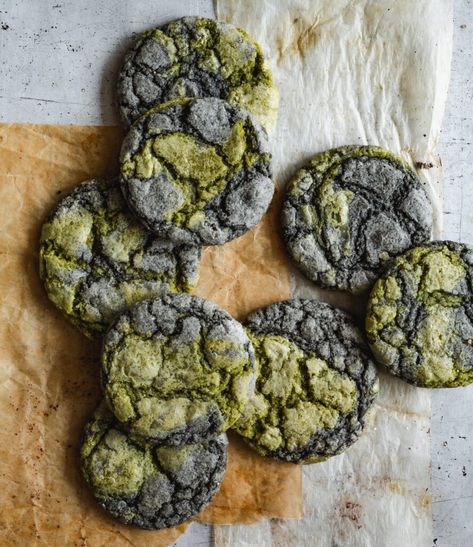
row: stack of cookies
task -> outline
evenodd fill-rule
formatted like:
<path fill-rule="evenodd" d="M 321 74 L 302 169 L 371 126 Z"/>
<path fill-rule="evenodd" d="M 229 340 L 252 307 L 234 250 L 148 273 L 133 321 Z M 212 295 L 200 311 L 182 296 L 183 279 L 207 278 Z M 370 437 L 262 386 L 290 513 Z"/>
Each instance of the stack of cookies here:
<path fill-rule="evenodd" d="M 226 430 L 233 428 L 260 454 L 292 463 L 314 464 L 340 453 L 359 437 L 378 390 L 377 370 L 363 334 L 349 314 L 318 301 L 293 299 L 271 305 L 250 315 L 243 326 L 211 302 L 188 294 L 197 281 L 202 246 L 225 244 L 258 224 L 274 196 L 267 131 L 275 124 L 279 98 L 258 45 L 243 30 L 207 19 L 187 17 L 141 35 L 126 56 L 117 87 L 123 122 L 128 131 L 121 149 L 119 179 L 112 181 L 92 180 L 81 184 L 55 208 L 42 228 L 39 270 L 50 299 L 87 337 L 103 336 L 101 379 L 104 398 L 86 427 L 81 450 L 82 471 L 100 505 L 121 521 L 150 530 L 174 526 L 196 515 L 215 495 L 223 478 L 227 456 Z M 473 254 L 467 246 L 445 242 L 428 243 L 432 228 L 432 206 L 414 171 L 399 157 L 376 146 L 346 146 L 321 153 L 296 174 L 288 186 L 282 209 L 282 232 L 290 257 L 308 278 L 322 287 L 357 293 L 372 289 L 366 320 L 366 332 L 374 357 L 397 375 L 416 385 L 432 387 L 463 385 L 473 380 L 473 308 L 471 304 Z"/>
<path fill-rule="evenodd" d="M 227 440 L 224 432 L 236 422 L 252 394 L 254 382 L 254 351 L 242 326 L 211 302 L 182 293 L 142 300 L 120 315 L 104 337 L 102 356 L 101 379 L 105 399 L 86 428 L 81 454 L 83 472 L 99 503 L 114 516 L 126 523 L 149 529 L 157 529 L 176 525 L 196 515 L 215 495 L 223 478 L 227 457 Z"/>
<path fill-rule="evenodd" d="M 51 212 L 42 229 L 40 249 L 40 274 L 50 299 L 87 337 L 104 336 L 101 375 L 104 398 L 85 429 L 81 452 L 82 471 L 99 503 L 120 521 L 147 529 L 157 529 L 177 525 L 198 513 L 214 496 L 222 481 L 227 459 L 226 430 L 237 422 L 255 389 L 255 352 L 242 326 L 214 304 L 188 294 L 197 282 L 202 245 L 221 245 L 241 235 L 257 224 L 267 209 L 273 196 L 267 129 L 276 122 L 279 97 L 258 45 L 243 31 L 226 24 L 194 17 L 187 17 L 140 35 L 125 58 L 117 86 L 123 123 L 128 132 L 122 146 L 118 180 L 92 180 L 82 183 Z"/>

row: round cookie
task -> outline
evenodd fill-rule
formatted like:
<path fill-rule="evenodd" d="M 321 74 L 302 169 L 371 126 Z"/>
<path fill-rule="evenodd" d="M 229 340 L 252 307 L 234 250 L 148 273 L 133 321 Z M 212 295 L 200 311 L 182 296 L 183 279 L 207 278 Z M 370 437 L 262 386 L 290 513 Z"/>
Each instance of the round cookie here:
<path fill-rule="evenodd" d="M 340 453 L 358 438 L 364 425 L 365 414 L 372 404 L 378 389 L 376 370 L 360 332 L 348 314 L 318 301 L 294 299 L 273 304 L 250 315 L 246 322 L 246 329 L 255 351 L 257 375 L 255 393 L 234 428 L 262 455 L 296 463 L 315 463 Z"/>
<path fill-rule="evenodd" d="M 208 440 L 231 426 L 240 416 L 254 387 L 254 351 L 241 325 L 213 303 L 195 296 L 177 294 L 141 302 L 126 312 L 113 324 L 105 337 L 102 358 L 102 383 L 107 400 L 116 417 L 132 433 L 156 442 L 176 446 Z"/>
<path fill-rule="evenodd" d="M 366 330 L 369 343 L 376 359 L 387 367 L 390 372 L 417 386 L 433 388 L 465 386 L 473 381 L 473 248 L 464 244 L 447 241 L 440 241 L 413 248 L 397 258 L 376 283 L 370 295 L 366 318 Z"/>
<path fill-rule="evenodd" d="M 179 243 L 191 243 L 203 245 L 222 244 L 241 235 L 258 223 L 270 204 L 274 190 L 271 178 L 269 147 L 265 131 L 247 112 L 222 100 L 211 99 L 182 99 L 170 102 L 151 110 L 133 125 L 123 143 L 121 151 L 121 183 L 123 192 L 130 206 L 149 229 Z"/>
<path fill-rule="evenodd" d="M 133 303 L 167 291 L 188 291 L 197 282 L 201 251 L 199 247 L 191 245 L 176 246 L 169 241 L 158 238 L 144 229 L 128 211 L 118 185 L 102 180 L 90 180 L 79 185 L 51 212 L 42 228 L 40 243 L 40 275 L 50 299 L 83 333 L 90 337 L 103 333 L 114 318 Z"/>
<path fill-rule="evenodd" d="M 179 448 L 152 445 L 144 440 L 127 436 L 121 429 L 103 402 L 86 426 L 81 447 L 80 456 L 83 475 L 99 504 L 114 517 L 126 524 L 150 530 L 172 527 L 188 520 L 200 512 L 212 499 L 220 487 L 225 471 L 227 460 L 227 438 L 224 434 L 206 443 L 189 445 Z"/>
<path fill-rule="evenodd" d="M 199 17 L 185 17 L 169 23 L 159 28 L 147 31 L 141 34 L 126 55 L 119 77 L 118 90 L 121 117 L 127 127 L 151 108 L 172 99 L 187 97 L 214 97 L 226 100 L 251 112 L 268 131 L 276 124 L 279 101 L 279 94 L 273 82 L 271 72 L 264 59 L 259 45 L 244 31 L 229 24 Z"/>
<path fill-rule="evenodd" d="M 356 293 L 368 289 L 380 273 L 384 261 L 403 252 L 412 246 L 429 241 L 432 225 L 432 208 L 428 197 L 415 173 L 403 159 L 389 152 L 375 146 L 346 146 L 329 150 L 317 155 L 295 175 L 288 187 L 282 210 L 283 235 L 290 254 L 296 264 L 307 277 L 323 287 L 347 290 Z"/>

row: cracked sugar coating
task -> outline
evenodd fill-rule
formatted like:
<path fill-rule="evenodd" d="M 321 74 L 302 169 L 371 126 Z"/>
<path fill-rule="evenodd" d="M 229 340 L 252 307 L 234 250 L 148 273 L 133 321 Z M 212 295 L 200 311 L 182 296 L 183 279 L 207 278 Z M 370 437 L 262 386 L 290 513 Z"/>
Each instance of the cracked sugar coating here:
<path fill-rule="evenodd" d="M 187 97 L 214 97 L 224 99 L 251 112 L 267 130 L 273 128 L 276 122 L 279 103 L 279 94 L 273 83 L 271 72 L 265 62 L 259 45 L 244 31 L 229 24 L 199 17 L 184 17 L 158 28 L 142 33 L 126 56 L 119 76 L 118 94 L 122 119 L 127 127 L 152 107 L 173 99 Z"/>
<path fill-rule="evenodd" d="M 270 204 L 274 189 L 271 178 L 269 149 L 266 132 L 247 112 L 224 101 L 212 99 L 183 99 L 167 103 L 150 111 L 133 125 L 123 143 L 121 151 L 121 183 L 124 194 L 130 206 L 149 229 L 179 243 L 192 243 L 204 245 L 222 244 L 241 235 L 258 223 Z"/>
<path fill-rule="evenodd" d="M 250 315 L 246 322 L 246 329 L 255 350 L 257 376 L 255 392 L 235 428 L 260 454 L 295 463 L 315 463 L 342 452 L 358 438 L 364 425 L 365 414 L 373 402 L 378 389 L 376 370 L 360 332 L 348 314 L 318 301 L 294 299 L 273 304 Z"/>
<path fill-rule="evenodd" d="M 432 225 L 432 207 L 427 195 L 415 173 L 401 158 L 380 148 L 371 146 L 346 146 L 329 150 L 315 156 L 306 167 L 299 171 L 288 187 L 282 210 L 283 235 L 288 249 L 294 261 L 307 277 L 323 287 L 359 292 L 368 289 L 381 272 L 384 261 L 403 252 L 412 246 L 429 241 Z"/>
<path fill-rule="evenodd" d="M 81 184 L 65 197 L 51 213 L 42 228 L 40 243 L 40 275 L 50 299 L 83 333 L 90 337 L 103 333 L 114 318 L 125 309 L 136 302 L 169 291 L 188 291 L 197 283 L 201 252 L 199 247 L 192 245 L 177 246 L 150 233 L 141 226 L 128 210 L 118 186 L 110 181 L 91 180 Z"/>
<path fill-rule="evenodd" d="M 120 427 L 103 401 L 85 428 L 80 454 L 83 475 L 99 504 L 114 517 L 126 524 L 150 530 L 172 527 L 186 521 L 196 515 L 210 502 L 220 487 L 225 471 L 227 460 L 227 438 L 224 434 L 206 443 L 189 445 L 179 448 L 152 445 L 141 439 L 129 437 Z"/>
<path fill-rule="evenodd" d="M 473 248 L 464 244 L 444 241 L 431 243 L 411 249 L 395 259 L 390 267 L 375 284 L 369 299 L 365 325 L 369 343 L 376 359 L 387 367 L 390 372 L 417 386 L 433 388 L 465 386 L 473 381 Z"/>
<path fill-rule="evenodd" d="M 212 302 L 193 296 L 181 294 L 169 295 L 139 303 L 121 316 L 105 335 L 102 359 L 102 383 L 107 400 L 116 417 L 131 432 L 153 441 L 175 446 L 207 440 L 228 429 L 240 416 L 254 387 L 254 351 L 242 326 Z"/>

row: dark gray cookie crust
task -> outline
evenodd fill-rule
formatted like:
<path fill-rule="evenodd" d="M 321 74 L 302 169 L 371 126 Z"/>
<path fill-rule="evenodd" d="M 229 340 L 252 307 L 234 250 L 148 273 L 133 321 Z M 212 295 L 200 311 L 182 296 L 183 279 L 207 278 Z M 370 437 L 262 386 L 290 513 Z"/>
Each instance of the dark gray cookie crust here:
<path fill-rule="evenodd" d="M 464 386 L 473 382 L 473 248 L 468 245 L 447 241 L 436 241 L 410 250 L 396 258 L 375 284 L 369 299 L 365 324 L 369 343 L 377 360 L 386 366 L 391 373 L 417 386 L 435 388 Z"/>
<path fill-rule="evenodd" d="M 93 179 L 79 185 L 51 212 L 42 228 L 40 244 L 40 275 L 50 299 L 85 335 L 93 337 L 104 332 L 112 320 L 133 303 L 165 292 L 188 291 L 197 283 L 201 252 L 200 247 L 192 245 L 177 245 L 149 233 L 136 219 L 128 209 L 121 193 L 119 186 L 111 181 Z"/>
<path fill-rule="evenodd" d="M 224 434 L 206 443 L 176 448 L 152 445 L 141 439 L 128 437 L 121 428 L 103 402 L 86 426 L 82 441 L 80 457 L 83 475 L 99 504 L 114 517 L 125 524 L 149 530 L 155 530 L 176 526 L 190 519 L 201 511 L 212 499 L 220 487 L 225 472 L 227 460 L 227 438 Z"/>
<path fill-rule="evenodd" d="M 229 428 L 240 416 L 254 388 L 254 352 L 250 342 L 241 325 L 213 303 L 195 296 L 176 294 L 141 302 L 123 314 L 111 327 L 105 336 L 102 358 L 102 383 L 107 400 L 116 417 L 130 432 L 154 442 L 177 446 L 209 440 Z"/>
<path fill-rule="evenodd" d="M 306 167 L 299 171 L 288 187 L 282 210 L 283 235 L 289 252 L 295 263 L 307 277 L 323 287 L 359 292 L 368 289 L 380 273 L 384 262 L 392 257 L 400 254 L 412 246 L 422 244 L 430 239 L 432 226 L 432 207 L 426 192 L 414 172 L 403 159 L 380 148 L 372 146 L 346 146 L 329 150 L 315 156 Z"/>
<path fill-rule="evenodd" d="M 266 132 L 247 112 L 219 99 L 181 99 L 167 103 L 150 111 L 133 125 L 123 143 L 120 157 L 122 190 L 131 208 L 149 229 L 178 243 L 190 243 L 202 245 L 222 244 L 243 234 L 258 223 L 270 204 L 274 190 L 271 176 L 269 147 Z"/>
<path fill-rule="evenodd" d="M 295 463 L 315 463 L 342 452 L 358 438 L 364 425 L 366 412 L 371 407 L 378 389 L 376 370 L 360 332 L 348 314 L 318 301 L 294 299 L 273 304 L 250 315 L 244 324 L 255 349 L 257 372 L 255 394 L 235 428 L 258 452 L 264 455 Z"/>
<path fill-rule="evenodd" d="M 118 80 L 118 96 L 123 123 L 128 127 L 150 108 L 166 101 L 186 97 L 211 97 L 220 98 L 247 109 L 268 129 L 274 126 L 277 116 L 279 95 L 273 83 L 271 73 L 265 62 L 259 45 L 245 32 L 229 24 L 199 17 L 185 17 L 169 23 L 160 28 L 147 31 L 141 34 L 126 55 Z"/>

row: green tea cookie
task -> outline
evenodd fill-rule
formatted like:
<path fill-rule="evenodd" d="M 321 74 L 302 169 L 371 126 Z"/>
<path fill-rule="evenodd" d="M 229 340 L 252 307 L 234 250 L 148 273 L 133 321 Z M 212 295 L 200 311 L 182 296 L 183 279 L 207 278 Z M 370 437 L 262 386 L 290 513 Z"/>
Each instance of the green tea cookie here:
<path fill-rule="evenodd" d="M 121 429 L 103 402 L 98 408 L 85 428 L 80 454 L 83 475 L 99 504 L 114 517 L 123 523 L 151 530 L 172 527 L 188 520 L 200 512 L 212 499 L 220 487 L 225 471 L 227 459 L 227 440 L 224 434 L 206 443 L 189 445 L 182 448 L 176 448 L 152 445 L 141 439 L 129 437 Z"/>
<path fill-rule="evenodd" d="M 269 130 L 275 125 L 279 103 L 279 94 L 273 82 L 271 73 L 264 59 L 259 45 L 244 31 L 229 24 L 199 17 L 185 17 L 167 24 L 160 28 L 147 31 L 141 34 L 126 56 L 119 76 L 118 89 L 121 116 L 125 125 L 129 125 L 153 106 L 175 98 L 192 97 L 214 97 L 224 99 L 251 112 Z"/>
<path fill-rule="evenodd" d="M 241 325 L 213 303 L 194 296 L 178 294 L 141 302 L 125 313 L 112 326 L 105 337 L 102 359 L 102 382 L 107 400 L 116 417 L 133 433 L 153 441 L 176 446 L 207 440 L 228 429 L 239 417 L 254 387 L 254 351 Z"/>
<path fill-rule="evenodd" d="M 116 184 L 101 180 L 91 180 L 81 184 L 52 211 L 42 228 L 40 244 L 40 273 L 50 300 L 87 336 L 92 337 L 104 332 L 112 320 L 127 307 L 138 301 L 168 291 L 188 291 L 197 282 L 201 251 L 199 247 L 191 245 L 175 245 L 148 232 L 138 223 L 127 209 L 119 188 Z"/>
<path fill-rule="evenodd" d="M 270 204 L 274 189 L 271 177 L 270 156 L 266 132 L 247 112 L 219 99 L 182 99 L 167 103 L 150 111 L 133 125 L 123 143 L 121 153 L 121 183 L 124 194 L 130 206 L 149 229 L 178 243 L 191 243 L 203 245 L 222 244 L 241 235 L 258 223 Z"/>
<path fill-rule="evenodd" d="M 445 241 L 432 243 L 411 249 L 395 259 L 390 267 L 375 284 L 370 296 L 366 318 L 366 331 L 371 348 L 377 360 L 388 368 L 390 372 L 415 385 L 432 388 L 465 386 L 473 381 L 473 248 L 464 244 Z"/>
<path fill-rule="evenodd" d="M 246 329 L 255 351 L 257 375 L 255 393 L 234 428 L 262 455 L 296 463 L 315 463 L 340 453 L 358 438 L 364 425 L 365 414 L 373 402 L 378 389 L 376 370 L 360 332 L 348 314 L 318 301 L 296 299 L 276 303 L 251 314 L 246 321 Z"/>
<path fill-rule="evenodd" d="M 282 210 L 283 232 L 287 247 L 294 261 L 307 277 L 323 287 L 359 292 L 368 289 L 379 275 L 384 261 L 403 252 L 412 246 L 429 241 L 432 225 L 432 207 L 426 192 L 414 172 L 403 159 L 378 147 L 368 146 L 346 146 L 329 150 L 314 157 L 305 168 L 299 171 L 289 185 Z"/>

